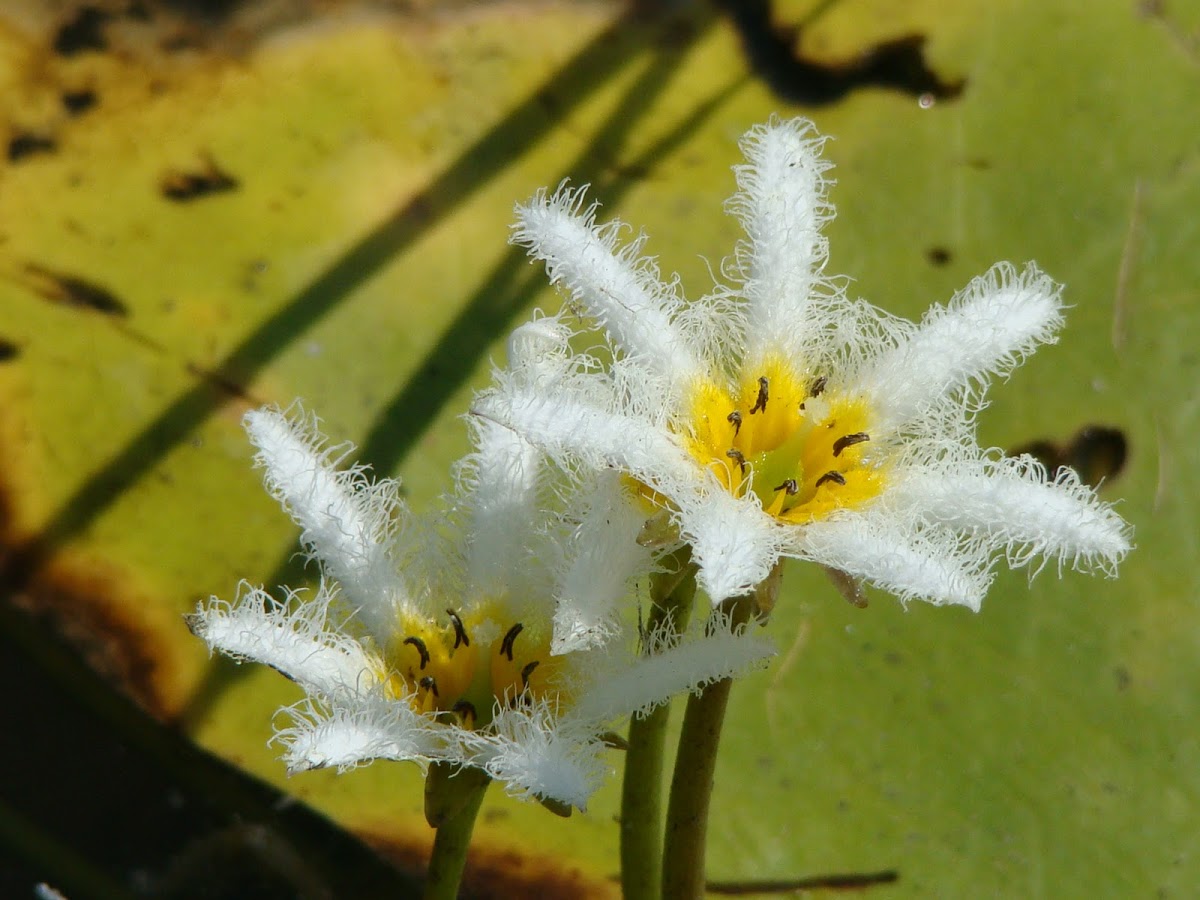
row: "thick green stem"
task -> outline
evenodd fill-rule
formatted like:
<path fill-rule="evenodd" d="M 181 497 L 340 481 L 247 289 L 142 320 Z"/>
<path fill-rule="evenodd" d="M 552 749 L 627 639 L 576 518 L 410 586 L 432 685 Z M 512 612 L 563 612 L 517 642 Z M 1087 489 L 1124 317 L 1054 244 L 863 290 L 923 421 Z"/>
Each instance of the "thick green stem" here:
<path fill-rule="evenodd" d="M 424 900 L 454 900 L 458 897 L 460 884 L 477 815 L 482 804 L 490 780 L 485 777 L 471 785 L 465 802 L 437 828 L 427 872 L 427 877 L 423 894 Z"/>
<path fill-rule="evenodd" d="M 621 880 L 624 900 L 657 900 L 661 881 L 662 824 L 662 791 L 661 784 L 664 756 L 665 735 L 669 717 L 669 705 L 662 705 L 643 717 L 633 717 L 630 724 L 623 784 L 620 830 Z"/>
<path fill-rule="evenodd" d="M 678 748 L 667 813 L 662 876 L 662 900 L 699 900 L 705 894 L 705 852 L 710 803 L 717 755 L 723 722 L 733 679 L 723 679 L 709 685 L 688 700 Z M 735 628 L 747 623 L 756 610 L 756 598 L 752 595 L 725 602 L 721 608 L 730 615 Z"/>
<path fill-rule="evenodd" d="M 633 716 L 630 723 L 623 782 L 620 836 L 621 873 L 623 896 L 626 900 L 658 900 L 661 881 L 662 839 L 662 780 L 665 738 L 670 709 L 665 703 L 643 717 Z M 681 554 L 673 571 L 655 576 L 651 585 L 651 608 L 646 625 L 646 634 L 660 633 L 665 628 L 676 634 L 686 627 L 695 591 L 695 568 L 686 554 Z"/>

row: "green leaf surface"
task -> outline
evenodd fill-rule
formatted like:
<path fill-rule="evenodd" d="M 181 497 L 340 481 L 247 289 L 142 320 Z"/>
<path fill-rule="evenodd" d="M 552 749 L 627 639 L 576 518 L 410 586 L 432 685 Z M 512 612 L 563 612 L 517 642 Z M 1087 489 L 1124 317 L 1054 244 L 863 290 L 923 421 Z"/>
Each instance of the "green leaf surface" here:
<path fill-rule="evenodd" d="M 293 527 L 260 488 L 238 420 L 248 406 L 300 397 L 381 470 L 401 473 L 418 510 L 450 486 L 449 463 L 467 448 L 460 416 L 512 324 L 559 301 L 506 238 L 513 203 L 568 176 L 651 236 L 649 250 L 698 297 L 739 231 L 723 211 L 740 133 L 774 113 L 813 117 L 837 166 L 829 272 L 852 276 L 851 292 L 913 318 L 1000 259 L 1034 260 L 1067 286 L 1068 328 L 993 392 L 979 424 L 985 445 L 1068 444 L 1084 425 L 1109 425 L 1125 435 L 1130 458 L 1102 489 L 1136 528 L 1137 547 L 1116 579 L 1002 574 L 980 614 L 897 604 L 881 594 L 864 610 L 850 608 L 816 572 L 792 565 L 770 629 L 782 652 L 772 667 L 736 686 L 718 768 L 709 876 L 733 881 L 896 869 L 901 878 L 875 896 L 1190 896 L 1200 881 L 1197 740 L 1200 616 L 1197 605 L 1200 279 L 1200 15 L 1185 4 L 1053 1 L 778 4 L 776 24 L 804 24 L 796 43 L 806 60 L 840 66 L 880 43 L 919 33 L 928 69 L 962 93 L 925 103 L 906 91 L 862 84 L 823 106 L 789 104 L 752 72 L 730 22 L 703 6 L 658 18 L 594 4 L 461 4 L 409 13 L 351 8 L 198 21 L 152 4 L 143 18 L 119 6 L 96 27 L 102 47 L 54 50 L 72 14 L 32 5 L 0 14 L 0 117 L 10 140 L 0 180 L 0 514 L 6 595 L 53 616 L 95 668 L 201 744 L 411 860 L 429 845 L 419 773 L 399 764 L 286 778 L 268 741 L 273 711 L 300 693 L 276 674 L 210 660 L 180 619 L 203 596 L 231 596 L 239 579 L 298 584 Z M 493 791 L 480 818 L 477 866 L 580 896 L 615 894 L 617 779 L 567 822 Z"/>

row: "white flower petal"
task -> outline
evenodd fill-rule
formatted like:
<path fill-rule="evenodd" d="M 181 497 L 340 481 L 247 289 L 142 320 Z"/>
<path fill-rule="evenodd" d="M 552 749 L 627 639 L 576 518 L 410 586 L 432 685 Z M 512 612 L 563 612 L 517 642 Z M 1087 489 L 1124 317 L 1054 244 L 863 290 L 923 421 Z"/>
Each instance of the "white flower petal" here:
<path fill-rule="evenodd" d="M 738 248 L 734 265 L 744 280 L 743 293 L 748 303 L 747 357 L 756 358 L 768 349 L 781 348 L 797 359 L 821 323 L 812 308 L 820 283 L 820 274 L 828 256 L 828 244 L 820 229 L 835 214 L 825 197 L 829 182 L 824 173 L 833 166 L 819 155 L 826 138 L 817 135 L 811 123 L 802 118 L 752 128 L 740 142 L 748 164 L 735 167 L 739 190 L 726 207 L 740 218 L 748 237 Z"/>
<path fill-rule="evenodd" d="M 764 512 L 753 494 L 738 500 L 714 483 L 701 492 L 684 495 L 681 491 L 663 492 L 674 499 L 679 507 L 678 523 L 682 536 L 690 543 L 692 556 L 699 568 L 697 581 L 715 606 L 726 599 L 746 593 L 765 580 L 778 559 L 788 538 L 787 531 L 775 520 Z"/>
<path fill-rule="evenodd" d="M 992 578 L 986 548 L 948 532 L 930 528 L 919 529 L 913 521 L 906 521 L 893 511 L 884 511 L 876 507 L 864 513 L 849 513 L 813 522 L 798 531 L 794 555 L 841 571 L 895 594 L 903 602 L 917 598 L 937 605 L 950 604 L 964 605 L 977 612 Z"/>
<path fill-rule="evenodd" d="M 279 711 L 292 718 L 293 725 L 278 730 L 274 739 L 285 746 L 284 760 L 290 772 L 334 766 L 342 771 L 379 759 L 415 762 L 423 768 L 432 760 L 445 758 L 445 741 L 440 737 L 435 723 L 419 715 L 403 700 L 391 701 L 374 695 L 353 705 L 335 705 L 330 709 L 309 701 Z M 450 761 L 460 761 L 451 754 Z"/>
<path fill-rule="evenodd" d="M 521 374 L 535 381 L 541 376 L 559 371 L 569 359 L 570 353 L 569 340 L 572 332 L 559 318 L 540 315 L 530 321 L 517 326 L 510 335 L 507 344 L 508 371 Z"/>
<path fill-rule="evenodd" d="M 298 407 L 292 416 L 271 407 L 252 411 L 245 415 L 244 426 L 259 451 L 255 462 L 264 468 L 266 485 L 302 528 L 301 540 L 322 563 L 326 572 L 336 579 L 349 602 L 359 608 L 366 624 L 384 634 L 393 623 L 395 604 L 407 596 L 388 548 L 407 511 L 398 495 L 398 483 L 391 480 L 371 482 L 362 466 L 339 471 L 337 467 L 354 449 L 350 444 L 329 447 L 318 431 L 316 417 L 306 417 Z"/>
<path fill-rule="evenodd" d="M 308 691 L 328 697 L 352 696 L 374 689 L 381 664 L 356 641 L 328 623 L 330 597 L 324 586 L 312 600 L 300 601 L 295 593 L 289 593 L 288 603 L 280 603 L 260 588 L 242 582 L 237 603 L 232 605 L 213 598 L 186 619 L 191 630 L 214 650 L 218 650 L 238 660 L 248 660 L 271 666 L 302 685 Z"/>
<path fill-rule="evenodd" d="M 558 721 L 545 704 L 535 702 L 532 706 L 501 709 L 492 721 L 493 733 L 465 733 L 463 738 L 472 762 L 506 785 L 507 792 L 513 796 L 547 798 L 585 810 L 587 801 L 609 772 L 601 757 L 605 745 L 593 740 L 594 732 Z"/>
<path fill-rule="evenodd" d="M 1110 574 L 1131 547 L 1128 525 L 1070 470 L 1064 470 L 1055 481 L 1050 481 L 1043 466 L 1027 457 L 984 460 L 973 464 L 961 463 L 935 471 L 919 470 L 899 478 L 894 490 L 895 503 L 908 505 L 918 514 L 956 530 L 989 535 L 995 544 L 1007 547 L 1010 565 L 1026 565 L 1039 557 L 1068 561 L 1080 569 L 1099 568 Z"/>
<path fill-rule="evenodd" d="M 692 629 L 680 641 L 665 632 L 650 636 L 645 654 L 632 660 L 615 657 L 589 687 L 577 696 L 575 704 L 564 718 L 589 724 L 597 728 L 633 714 L 645 714 L 678 694 L 696 692 L 712 682 L 736 676 L 763 664 L 776 654 L 775 646 L 751 626 L 733 632 L 727 620 L 714 613 L 715 619 Z"/>
<path fill-rule="evenodd" d="M 552 284 L 562 284 L 569 296 L 601 324 L 624 353 L 638 356 L 674 375 L 691 375 L 698 365 L 672 318 L 680 303 L 674 284 L 664 285 L 652 260 L 638 257 L 644 239 L 640 238 L 618 250 L 618 240 L 623 226 L 618 220 L 599 227 L 595 224 L 596 204 L 584 208 L 584 189 L 572 189 L 563 184 L 551 197 L 540 191 L 528 204 L 518 207 L 512 242 L 528 247 L 531 255 L 544 261 Z"/>
<path fill-rule="evenodd" d="M 472 421 L 477 450 L 463 462 L 459 475 L 460 483 L 466 490 L 471 519 L 466 554 L 469 582 L 481 592 L 499 595 L 525 584 L 530 561 L 528 550 L 531 536 L 544 518 L 539 492 L 543 453 L 511 429 L 477 417 Z"/>
<path fill-rule="evenodd" d="M 624 470 L 669 496 L 677 489 L 686 492 L 695 491 L 699 468 L 669 432 L 640 418 L 611 412 L 597 404 L 574 396 L 570 384 L 562 384 L 546 390 L 531 391 L 516 387 L 506 390 L 494 390 L 477 397 L 471 412 L 486 419 L 512 429 L 564 465 L 570 466 L 573 459 L 590 469 L 599 469 L 610 466 Z"/>
<path fill-rule="evenodd" d="M 562 578 L 555 615 L 551 654 L 560 655 L 601 645 L 618 632 L 617 605 L 627 597 L 630 579 L 651 569 L 650 554 L 637 540 L 646 518 L 628 495 L 616 471 L 601 473 L 585 511 L 567 546 L 568 563 Z"/>
<path fill-rule="evenodd" d="M 934 307 L 925 316 L 920 326 L 896 347 L 881 354 L 861 376 L 862 383 L 872 397 L 873 407 L 882 421 L 900 427 L 958 390 L 968 392 L 962 403 L 978 404 L 969 394 L 991 375 L 1005 375 L 1041 343 L 1052 343 L 1062 322 L 1061 287 L 1030 263 L 1020 274 L 1008 263 L 1001 263 L 973 281 L 945 307 Z"/>

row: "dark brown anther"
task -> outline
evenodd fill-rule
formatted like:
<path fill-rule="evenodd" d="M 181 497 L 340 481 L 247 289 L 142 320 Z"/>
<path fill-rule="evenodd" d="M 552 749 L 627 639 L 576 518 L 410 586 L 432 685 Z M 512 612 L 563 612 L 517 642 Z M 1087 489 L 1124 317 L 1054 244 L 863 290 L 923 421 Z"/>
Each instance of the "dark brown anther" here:
<path fill-rule="evenodd" d="M 439 697 L 436 681 L 433 676 L 426 676 L 420 679 L 419 684 L 420 687 L 431 692 L 435 698 Z"/>
<path fill-rule="evenodd" d="M 833 445 L 833 457 L 838 457 L 843 450 L 850 446 L 871 440 L 869 434 L 863 432 L 859 432 L 842 436 L 835 441 Z"/>
<path fill-rule="evenodd" d="M 466 700 L 460 699 L 452 706 L 452 711 L 466 727 L 471 727 L 477 720 L 477 713 L 473 704 Z M 469 718 L 470 724 L 467 723 Z"/>
<path fill-rule="evenodd" d="M 735 432 L 735 437 L 739 434 L 743 419 L 741 412 L 736 410 L 727 415 L 727 421 L 734 426 Z"/>
<path fill-rule="evenodd" d="M 422 640 L 414 636 L 409 636 L 403 642 L 404 645 L 411 645 L 415 647 L 420 657 L 420 663 L 419 667 L 422 671 L 429 662 L 431 657 L 425 644 Z"/>
<path fill-rule="evenodd" d="M 751 415 L 757 412 L 761 411 L 765 412 L 767 405 L 769 393 L 769 384 L 768 379 L 764 376 L 759 376 L 758 381 L 759 387 L 757 397 L 754 405 L 750 410 Z"/>
<path fill-rule="evenodd" d="M 772 490 L 776 492 L 784 490 L 789 496 L 794 495 L 798 492 L 798 486 L 795 479 L 787 479 L 787 480 Z"/>
<path fill-rule="evenodd" d="M 506 656 L 509 661 L 513 661 L 514 641 L 523 629 L 522 623 L 517 623 L 510 628 L 502 640 L 500 650 L 501 654 Z"/>
<path fill-rule="evenodd" d="M 827 376 L 821 376 L 815 379 L 808 392 L 808 396 L 816 398 L 821 395 L 825 389 L 827 382 Z"/>
<path fill-rule="evenodd" d="M 451 618 L 455 633 L 454 649 L 456 649 L 461 645 L 466 646 L 470 646 L 470 642 L 464 625 L 457 613 L 450 609 L 446 609 L 446 613 Z"/>
<path fill-rule="evenodd" d="M 827 482 L 831 482 L 844 486 L 846 483 L 844 476 L 835 470 L 831 470 L 820 477 L 817 481 L 815 487 L 819 488 L 822 485 Z"/>
<path fill-rule="evenodd" d="M 735 448 L 732 448 L 726 452 L 726 456 L 738 463 L 741 473 L 745 475 L 746 463 L 743 453 Z"/>
<path fill-rule="evenodd" d="M 528 688 L 529 678 L 533 672 L 538 667 L 539 662 L 535 660 L 524 666 L 521 672 L 522 688 L 524 690 Z"/>

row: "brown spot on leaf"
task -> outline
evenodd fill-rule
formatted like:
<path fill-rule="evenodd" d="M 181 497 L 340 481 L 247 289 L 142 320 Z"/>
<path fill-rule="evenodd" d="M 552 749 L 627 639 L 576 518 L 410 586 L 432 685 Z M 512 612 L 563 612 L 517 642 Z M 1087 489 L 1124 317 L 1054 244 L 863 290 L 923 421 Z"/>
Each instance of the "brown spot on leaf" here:
<path fill-rule="evenodd" d="M 196 364 L 189 362 L 185 366 L 187 373 L 205 381 L 218 390 L 228 394 L 233 398 L 254 406 L 261 405 L 262 401 L 254 397 L 245 386 L 222 372 L 203 368 Z"/>
<path fill-rule="evenodd" d="M 9 362 L 16 359 L 20 354 L 20 346 L 14 342 L 0 337 L 0 363 Z"/>
<path fill-rule="evenodd" d="M 84 278 L 52 270 L 36 264 L 27 264 L 24 269 L 30 288 L 50 302 L 78 309 L 84 309 L 122 318 L 128 315 L 127 305 L 108 289 Z"/>
<path fill-rule="evenodd" d="M 462 895 L 477 900 L 508 900 L 515 897 L 536 897 L 540 900 L 615 900 L 620 893 L 613 881 L 592 876 L 554 856 L 519 852 L 513 849 L 491 846 L 477 833 L 470 850 L 462 883 Z M 432 832 L 427 839 L 401 840 L 390 834 L 359 833 L 359 837 L 404 871 L 419 875 L 423 874 L 427 865 Z"/>
<path fill-rule="evenodd" d="M 7 157 L 10 162 L 15 163 L 23 161 L 32 156 L 51 153 L 57 149 L 57 145 L 53 138 L 41 134 L 31 133 L 17 133 L 10 138 L 7 148 Z"/>
<path fill-rule="evenodd" d="M 935 246 L 926 249 L 926 258 L 932 265 L 940 267 L 946 265 L 952 260 L 953 256 L 949 249 L 941 246 Z"/>
<path fill-rule="evenodd" d="M 82 6 L 72 19 L 62 25 L 56 33 L 52 46 L 55 53 L 65 57 L 73 56 L 86 52 L 98 52 L 107 49 L 107 42 L 103 33 L 104 27 L 113 17 L 112 13 L 94 6 Z"/>
<path fill-rule="evenodd" d="M 1070 468 L 1078 473 L 1082 481 L 1092 486 L 1112 480 L 1123 471 L 1128 455 L 1128 442 L 1124 432 L 1117 428 L 1099 425 L 1086 425 L 1079 430 L 1069 442 L 1057 443 L 1049 439 L 1035 440 L 1012 449 L 1009 456 L 1030 455 L 1046 466 L 1052 478 L 1056 478 L 1064 468 Z"/>
<path fill-rule="evenodd" d="M 1117 690 L 1122 692 L 1128 689 L 1132 682 L 1132 675 L 1126 667 L 1118 665 L 1113 671 L 1114 679 Z"/>
<path fill-rule="evenodd" d="M 206 158 L 202 166 L 194 171 L 171 170 L 163 174 L 159 183 L 159 190 L 165 198 L 177 202 L 187 202 L 215 194 L 233 191 L 240 187 L 237 179 L 222 169 L 210 158 Z"/>
<path fill-rule="evenodd" d="M 166 721 L 174 717 L 157 646 L 156 635 L 128 612 L 145 606 L 130 595 L 131 581 L 97 561 L 73 558 L 67 551 L 61 551 L 56 557 L 30 575 L 21 589 L 12 594 L 12 605 L 45 622 L 80 654 L 89 667 L 132 698 L 158 720 Z M 22 548 L 3 547 L 3 556 L 13 549 L 13 559 L 22 556 Z"/>
<path fill-rule="evenodd" d="M 73 116 L 78 116 L 94 107 L 98 101 L 98 96 L 95 91 L 88 89 L 74 91 L 65 91 L 61 96 L 61 102 L 67 113 Z"/>

